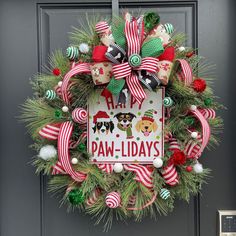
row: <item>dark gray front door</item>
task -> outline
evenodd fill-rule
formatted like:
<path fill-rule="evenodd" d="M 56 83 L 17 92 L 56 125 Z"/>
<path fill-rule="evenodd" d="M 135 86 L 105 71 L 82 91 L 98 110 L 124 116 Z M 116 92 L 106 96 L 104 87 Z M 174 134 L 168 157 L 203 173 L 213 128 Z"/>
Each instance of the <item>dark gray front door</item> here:
<path fill-rule="evenodd" d="M 0 175 L 0 236 L 73 236 L 77 235 L 90 236 L 104 235 L 101 226 L 93 227 L 94 221 L 88 216 L 76 212 L 68 214 L 65 207 L 59 208 L 59 201 L 47 194 L 45 178 L 34 176 L 34 168 L 28 164 L 32 155 L 31 151 L 27 147 L 31 141 L 25 130 L 24 126 L 17 123 L 15 118 L 19 113 L 18 105 L 22 103 L 26 97 L 32 94 L 28 78 L 41 70 L 41 66 L 46 63 L 48 54 L 59 47 L 65 49 L 68 44 L 68 33 L 72 25 L 77 26 L 78 20 L 83 21 L 86 12 L 90 14 L 98 13 L 110 17 L 121 9 L 130 9 L 135 12 L 140 9 L 149 10 L 158 10 L 163 22 L 171 22 L 176 26 L 176 30 L 184 32 L 189 36 L 187 44 L 200 48 L 199 52 L 217 65 L 215 89 L 217 95 L 222 97 L 221 101 L 228 107 L 228 111 L 222 113 L 225 120 L 225 132 L 220 136 L 221 146 L 214 151 L 205 153 L 202 159 L 203 164 L 213 169 L 213 178 L 209 180 L 209 185 L 204 186 L 203 195 L 192 199 L 189 204 L 177 201 L 175 211 L 167 217 L 159 217 L 156 222 L 147 218 L 141 223 L 130 222 L 126 225 L 122 223 L 114 223 L 112 230 L 105 235 L 131 235 L 202 236 L 216 236 L 217 209 L 236 209 L 236 188 L 235 184 L 236 172 L 236 159 L 234 153 L 235 110 L 233 111 L 236 80 L 234 75 L 235 71 L 234 59 L 235 49 L 235 6 L 233 0 L 165 1 L 119 1 L 115 0 L 91 1 L 76 1 L 72 0 L 68 3 L 62 0 L 39 1 L 35 0 L 0 0 L 0 50 L 1 54 L 0 69 L 1 138 Z"/>

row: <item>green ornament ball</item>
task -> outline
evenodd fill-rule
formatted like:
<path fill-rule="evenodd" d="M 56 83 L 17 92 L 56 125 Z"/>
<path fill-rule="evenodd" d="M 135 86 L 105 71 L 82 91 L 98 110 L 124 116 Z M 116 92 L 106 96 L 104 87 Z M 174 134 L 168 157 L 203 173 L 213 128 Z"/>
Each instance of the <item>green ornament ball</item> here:
<path fill-rule="evenodd" d="M 77 47 L 71 46 L 67 48 L 66 51 L 66 55 L 69 60 L 74 60 L 78 59 L 79 53 L 79 49 Z"/>
<path fill-rule="evenodd" d="M 62 111 L 58 109 L 56 109 L 54 113 L 54 117 L 57 119 L 61 119 L 62 117 Z"/>
<path fill-rule="evenodd" d="M 142 59 L 140 55 L 136 54 L 132 54 L 132 56 L 131 54 L 128 60 L 129 63 L 131 67 L 137 67 L 141 65 Z"/>
<path fill-rule="evenodd" d="M 166 31 L 168 34 L 172 34 L 174 30 L 174 28 L 172 24 L 168 23 L 164 24 L 164 27 Z"/>
<path fill-rule="evenodd" d="M 82 152 L 85 151 L 86 147 L 87 146 L 83 143 L 80 143 L 78 146 L 78 150 Z"/>
<path fill-rule="evenodd" d="M 80 190 L 76 188 L 74 189 L 72 189 L 68 194 L 68 198 L 69 202 L 73 205 L 78 205 L 84 202 L 85 198 L 81 190 Z"/>
<path fill-rule="evenodd" d="M 57 95 L 55 91 L 53 90 L 47 90 L 45 94 L 46 99 L 50 100 L 54 100 L 55 99 Z"/>
<path fill-rule="evenodd" d="M 151 31 L 158 23 L 159 25 L 160 20 L 160 16 L 155 12 L 147 12 L 144 16 L 143 21 L 144 19 L 144 24 L 145 28 L 147 31 Z"/>
<path fill-rule="evenodd" d="M 165 97 L 163 100 L 163 105 L 166 107 L 170 107 L 174 104 L 173 100 L 169 97 Z"/>
<path fill-rule="evenodd" d="M 207 98 L 204 100 L 204 104 L 207 106 L 211 106 L 212 104 L 212 99 L 211 98 Z"/>
<path fill-rule="evenodd" d="M 193 117 L 185 117 L 184 121 L 186 125 L 187 124 L 188 126 L 192 126 L 195 122 L 195 118 Z"/>

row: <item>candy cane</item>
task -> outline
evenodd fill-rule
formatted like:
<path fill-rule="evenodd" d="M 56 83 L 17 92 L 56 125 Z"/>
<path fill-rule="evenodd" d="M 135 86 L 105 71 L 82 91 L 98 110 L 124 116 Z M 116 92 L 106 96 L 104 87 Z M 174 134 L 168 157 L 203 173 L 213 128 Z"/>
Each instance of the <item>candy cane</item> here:
<path fill-rule="evenodd" d="M 189 85 L 192 83 L 193 78 L 192 69 L 188 62 L 186 60 L 182 59 L 177 59 L 176 61 L 178 64 L 180 68 L 179 67 L 179 72 L 177 73 L 178 75 L 178 79 L 184 82 L 184 84 L 188 86 Z"/>
<path fill-rule="evenodd" d="M 108 174 L 111 174 L 113 171 L 113 164 L 97 164 L 97 167 Z"/>

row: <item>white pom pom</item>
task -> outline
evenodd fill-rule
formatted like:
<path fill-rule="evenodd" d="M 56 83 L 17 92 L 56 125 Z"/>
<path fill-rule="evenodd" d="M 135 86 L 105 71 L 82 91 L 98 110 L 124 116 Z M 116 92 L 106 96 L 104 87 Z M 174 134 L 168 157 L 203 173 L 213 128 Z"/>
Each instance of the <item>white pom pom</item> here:
<path fill-rule="evenodd" d="M 203 168 L 202 164 L 198 163 L 196 163 L 193 167 L 194 172 L 197 173 L 202 173 L 203 172 Z"/>
<path fill-rule="evenodd" d="M 62 81 L 59 81 L 58 84 L 59 87 L 63 86 L 62 85 Z"/>
<path fill-rule="evenodd" d="M 80 52 L 85 54 L 89 52 L 89 48 L 88 44 L 84 43 L 81 43 L 79 46 L 79 48 Z"/>
<path fill-rule="evenodd" d="M 62 109 L 63 112 L 68 112 L 69 110 L 70 109 L 66 106 L 63 106 Z"/>
<path fill-rule="evenodd" d="M 72 164 L 78 164 L 78 159 L 76 158 L 72 158 L 71 161 Z"/>
<path fill-rule="evenodd" d="M 198 137 L 198 133 L 196 132 L 192 132 L 191 135 L 192 138 L 195 139 Z"/>
<path fill-rule="evenodd" d="M 56 156 L 57 155 L 57 151 L 55 147 L 52 145 L 46 145 L 41 148 L 38 156 L 43 159 L 46 160 L 50 159 Z"/>
<path fill-rule="evenodd" d="M 182 46 L 177 49 L 181 52 L 185 50 L 185 47 Z"/>
<path fill-rule="evenodd" d="M 123 165 L 120 163 L 115 163 L 113 169 L 115 173 L 121 173 L 123 170 Z"/>
<path fill-rule="evenodd" d="M 155 168 L 159 168 L 162 167 L 163 163 L 163 160 L 162 159 L 158 157 L 159 158 L 154 159 L 153 161 L 153 165 Z"/>
<path fill-rule="evenodd" d="M 195 111 L 197 108 L 197 106 L 195 105 L 191 105 L 190 108 L 190 110 Z"/>

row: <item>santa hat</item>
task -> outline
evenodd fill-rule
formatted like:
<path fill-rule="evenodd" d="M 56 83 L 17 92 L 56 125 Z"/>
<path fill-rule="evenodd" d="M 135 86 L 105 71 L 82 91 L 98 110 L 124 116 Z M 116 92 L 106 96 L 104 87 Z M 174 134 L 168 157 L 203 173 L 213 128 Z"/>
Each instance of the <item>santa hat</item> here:
<path fill-rule="evenodd" d="M 93 116 L 93 123 L 102 122 L 109 122 L 110 120 L 110 118 L 108 114 L 104 111 L 99 111 L 96 113 L 97 114 Z"/>
<path fill-rule="evenodd" d="M 153 122 L 154 120 L 153 116 L 154 110 L 152 109 L 150 109 L 145 112 L 143 118 L 142 116 L 142 120 L 147 120 Z"/>

